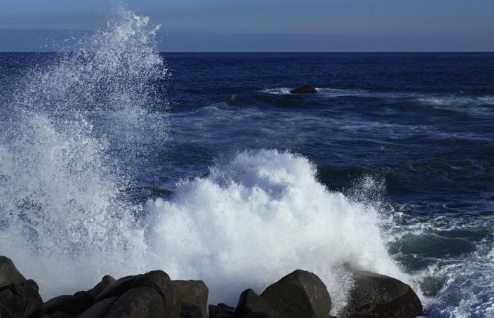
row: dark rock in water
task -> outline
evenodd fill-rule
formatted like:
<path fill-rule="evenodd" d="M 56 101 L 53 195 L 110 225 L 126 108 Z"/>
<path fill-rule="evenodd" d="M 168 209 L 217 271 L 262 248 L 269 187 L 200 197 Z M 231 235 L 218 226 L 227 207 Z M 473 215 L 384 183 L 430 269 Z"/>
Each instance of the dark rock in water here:
<path fill-rule="evenodd" d="M 68 295 L 62 295 L 51 299 L 43 304 L 43 307 L 42 312 L 47 314 L 51 314 L 55 312 L 59 311 L 59 308 L 68 301 L 72 299 L 72 296 Z"/>
<path fill-rule="evenodd" d="M 4 256 L 0 256 L 0 287 L 12 284 L 20 283 L 26 281 L 24 277 L 17 269 L 13 263 L 10 259 Z"/>
<path fill-rule="evenodd" d="M 61 304 L 57 309 L 57 311 L 63 312 L 75 317 L 82 313 L 91 306 L 94 302 L 94 297 L 89 294 L 89 293 L 85 291 L 81 291 L 76 293 L 69 299 Z"/>
<path fill-rule="evenodd" d="M 104 318 L 111 308 L 116 301 L 118 297 L 113 297 L 111 298 L 107 298 L 101 301 L 96 303 L 79 316 L 76 317 L 78 318 Z"/>
<path fill-rule="evenodd" d="M 28 280 L 14 284 L 11 284 L 0 288 L 0 317 L 5 318 L 30 318 L 41 317 L 42 313 L 42 308 L 43 302 L 39 294 L 39 289 L 37 284 L 32 280 Z"/>
<path fill-rule="evenodd" d="M 139 275 L 137 276 L 128 276 L 117 280 L 117 281 L 110 285 L 101 292 L 99 294 L 96 299 L 96 303 L 104 299 L 113 297 L 117 297 L 123 294 L 129 290 L 130 290 L 134 281 Z"/>
<path fill-rule="evenodd" d="M 208 310 L 209 308 L 209 317 L 212 318 L 221 318 L 236 317 L 234 308 L 227 305 L 223 303 L 221 303 L 217 305 L 209 305 Z"/>
<path fill-rule="evenodd" d="M 362 318 L 366 317 L 377 318 L 412 318 L 423 315 L 423 308 L 419 299 L 413 290 L 406 284 L 396 279 L 387 276 L 365 271 L 353 271 L 354 281 L 354 285 L 350 291 L 348 304 L 343 310 L 343 316 L 350 318 Z"/>
<path fill-rule="evenodd" d="M 164 308 L 161 295 L 152 287 L 140 287 L 136 288 L 133 288 L 117 299 L 104 318 L 152 318 L 161 317 L 172 318 L 179 317 L 180 313 L 175 314 L 171 314 Z"/>
<path fill-rule="evenodd" d="M 252 313 L 263 313 L 266 317 L 273 318 L 277 318 L 278 316 L 274 310 L 267 304 L 265 300 L 258 295 L 251 289 L 247 289 L 240 295 L 239 302 L 234 312 L 239 316 L 243 317 L 245 315 Z"/>
<path fill-rule="evenodd" d="M 162 271 L 152 271 L 136 278 L 132 284 L 132 288 L 136 288 L 145 287 L 153 288 L 161 297 L 164 309 L 163 314 L 164 317 L 179 317 L 181 310 L 181 302 L 176 291 L 174 286 L 171 281 L 169 275 Z"/>
<path fill-rule="evenodd" d="M 208 296 L 209 290 L 206 284 L 202 281 L 188 280 L 189 281 L 181 280 L 173 280 L 172 282 L 182 302 L 192 303 L 200 306 L 203 316 L 207 316 L 207 312 Z"/>
<path fill-rule="evenodd" d="M 181 305 L 181 313 L 180 318 L 201 318 L 206 317 L 201 308 L 198 304 L 186 302 L 182 302 Z"/>
<path fill-rule="evenodd" d="M 284 277 L 270 286 L 263 292 L 261 296 L 273 309 L 277 313 L 279 317 L 288 318 L 328 318 L 331 307 L 331 300 L 325 284 L 315 274 L 301 270 L 297 270 L 292 273 Z"/>
<path fill-rule="evenodd" d="M 317 93 L 317 90 L 313 87 L 310 85 L 306 85 L 290 90 L 291 95 L 292 94 L 313 94 Z"/>
<path fill-rule="evenodd" d="M 96 286 L 86 292 L 88 292 L 95 300 L 99 295 L 100 293 L 111 285 L 116 282 L 115 278 L 109 275 L 105 275 L 102 279 Z"/>

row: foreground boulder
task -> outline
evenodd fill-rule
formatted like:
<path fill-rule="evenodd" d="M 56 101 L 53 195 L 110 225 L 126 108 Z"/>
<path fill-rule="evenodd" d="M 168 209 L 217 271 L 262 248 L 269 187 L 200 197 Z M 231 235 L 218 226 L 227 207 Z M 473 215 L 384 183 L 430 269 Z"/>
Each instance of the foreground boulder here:
<path fill-rule="evenodd" d="M 353 318 L 362 318 L 366 317 L 373 318 L 413 318 L 424 314 L 422 305 L 418 297 L 410 286 L 396 279 L 386 276 L 366 271 L 353 271 L 354 284 L 350 292 L 347 306 L 343 310 L 342 317 Z"/>
<path fill-rule="evenodd" d="M 63 316 L 85 318 L 153 318 L 157 317 L 170 318 L 179 318 L 181 311 L 181 302 L 168 275 L 162 271 L 153 271 L 142 275 L 128 276 L 115 281 L 111 276 L 106 276 L 92 289 L 75 293 L 73 296 L 59 296 L 45 303 L 43 307 L 43 317 L 50 318 L 63 318 Z"/>
<path fill-rule="evenodd" d="M 109 275 L 105 275 L 99 283 L 94 287 L 86 292 L 89 294 L 95 299 L 106 289 L 111 285 L 116 282 L 115 278 Z"/>
<path fill-rule="evenodd" d="M 0 256 L 0 287 L 12 284 L 20 283 L 26 281 L 24 277 L 17 269 L 13 263 L 12 260 L 4 256 Z"/>
<path fill-rule="evenodd" d="M 168 318 L 179 317 L 179 312 L 177 316 L 171 312 L 172 308 L 165 308 L 159 293 L 157 293 L 152 287 L 139 287 L 137 288 L 133 288 L 118 298 L 105 316 L 105 318 L 151 318 L 164 317 Z"/>
<path fill-rule="evenodd" d="M 0 255 L 0 318 L 34 318 L 41 317 L 43 302 L 39 293 L 39 288 L 35 281 L 31 280 L 26 280 L 22 274 L 17 269 L 13 263 L 9 258 Z"/>
<path fill-rule="evenodd" d="M 82 313 L 91 306 L 94 302 L 94 297 L 89 294 L 89 292 L 82 291 L 76 292 L 73 296 L 65 295 L 56 297 L 50 300 L 43 304 L 43 314 L 48 315 L 52 315 L 55 313 L 64 313 L 75 317 Z"/>
<path fill-rule="evenodd" d="M 42 307 L 43 303 L 38 291 L 39 291 L 38 286 L 33 280 L 25 280 L 25 281 L 0 287 L 0 317 L 5 318 L 36 318 L 41 317 Z"/>
<path fill-rule="evenodd" d="M 201 318 L 205 317 L 202 310 L 200 306 L 194 303 L 185 302 L 181 302 L 181 313 L 180 318 Z"/>
<path fill-rule="evenodd" d="M 202 316 L 207 316 L 207 310 L 209 290 L 207 286 L 203 281 L 195 280 L 173 280 L 172 283 L 181 301 L 187 303 L 191 304 L 195 304 L 199 306 L 201 310 Z M 185 308 L 192 308 L 190 305 Z M 181 307 L 184 308 L 184 305 Z"/>
<path fill-rule="evenodd" d="M 243 317 L 249 314 L 253 314 L 254 313 L 258 314 L 262 314 L 266 317 L 271 318 L 278 318 L 277 313 L 267 304 L 265 300 L 258 295 L 251 289 L 246 289 L 240 296 L 238 304 L 235 310 L 235 312 L 239 317 Z"/>
<path fill-rule="evenodd" d="M 325 284 L 315 274 L 301 270 L 297 270 L 292 273 L 284 277 L 270 286 L 263 292 L 261 296 L 271 307 L 277 313 L 279 317 L 288 318 L 327 318 L 331 309 L 331 300 Z"/>
<path fill-rule="evenodd" d="M 221 303 L 217 305 L 210 305 L 208 306 L 209 312 L 209 318 L 230 318 L 236 317 L 235 310 L 234 308 L 227 305 L 223 303 Z"/>
<path fill-rule="evenodd" d="M 310 85 L 306 85 L 290 90 L 291 95 L 292 94 L 313 94 L 317 93 L 317 90 L 313 87 Z"/>

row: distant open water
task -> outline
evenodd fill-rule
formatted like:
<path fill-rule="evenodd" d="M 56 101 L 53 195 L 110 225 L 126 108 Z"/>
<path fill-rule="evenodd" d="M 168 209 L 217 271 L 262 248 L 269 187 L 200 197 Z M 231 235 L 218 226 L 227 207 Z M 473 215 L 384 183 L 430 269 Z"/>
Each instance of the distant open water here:
<path fill-rule="evenodd" d="M 295 268 L 307 268 L 322 276 L 336 302 L 333 314 L 343 306 L 351 279 L 341 265 L 347 263 L 400 278 L 419 291 L 429 317 L 494 317 L 494 54 L 283 53 L 255 54 L 156 54 L 148 20 L 119 7 L 114 13 L 109 29 L 97 33 L 72 54 L 1 53 L 0 62 L 0 253 L 12 257 L 21 270 L 39 282 L 44 298 L 88 287 L 107 272 L 117 276 L 161 267 L 173 277 L 205 279 L 212 290 L 212 301 L 234 301 L 240 291 L 249 287 L 261 289 Z M 308 82 L 318 88 L 317 95 L 291 95 L 288 90 Z"/>

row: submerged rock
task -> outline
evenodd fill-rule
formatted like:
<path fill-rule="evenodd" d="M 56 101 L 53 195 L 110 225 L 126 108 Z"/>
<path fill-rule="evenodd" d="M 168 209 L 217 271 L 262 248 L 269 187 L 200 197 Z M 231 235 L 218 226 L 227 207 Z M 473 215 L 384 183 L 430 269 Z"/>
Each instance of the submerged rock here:
<path fill-rule="evenodd" d="M 284 277 L 270 286 L 263 292 L 261 296 L 273 309 L 277 313 L 279 317 L 288 318 L 327 318 L 331 309 L 331 299 L 326 287 L 319 277 L 312 273 L 301 270 L 297 270 L 292 273 Z"/>
<path fill-rule="evenodd" d="M 362 318 L 366 317 L 375 318 L 412 318 L 423 315 L 423 307 L 418 297 L 410 286 L 394 278 L 366 271 L 353 271 L 354 284 L 350 292 L 347 306 L 343 309 L 343 313 L 342 317 L 355 318 Z"/>
<path fill-rule="evenodd" d="M 197 280 L 172 280 L 172 284 L 173 284 L 178 295 L 182 302 L 197 304 L 200 308 L 203 316 L 207 316 L 207 310 L 209 290 L 207 286 L 203 281 Z"/>
<path fill-rule="evenodd" d="M 306 85 L 290 90 L 291 95 L 292 94 L 313 94 L 317 93 L 317 90 L 313 87 L 310 85 Z"/>

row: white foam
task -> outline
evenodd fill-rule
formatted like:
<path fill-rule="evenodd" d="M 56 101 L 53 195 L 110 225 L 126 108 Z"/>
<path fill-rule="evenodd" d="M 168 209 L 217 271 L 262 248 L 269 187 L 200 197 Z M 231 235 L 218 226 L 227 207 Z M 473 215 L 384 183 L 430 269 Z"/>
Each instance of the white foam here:
<path fill-rule="evenodd" d="M 147 26 L 147 18 L 140 17 L 121 7 L 115 7 L 108 28 L 83 41 L 77 52 L 65 55 L 53 64 L 36 68 L 29 73 L 22 88 L 18 89 L 12 107 L 17 114 L 9 125 L 0 127 L 2 139 L 0 145 L 0 254 L 10 256 L 22 272 L 38 282 L 44 299 L 64 293 L 69 293 L 89 287 L 107 273 L 117 276 L 144 271 L 146 247 L 143 230 L 135 219 L 143 207 L 128 202 L 121 189 L 128 185 L 131 175 L 124 174 L 121 159 L 109 156 L 110 147 L 126 147 L 126 154 L 143 142 L 144 130 L 149 129 L 146 103 L 154 92 L 154 81 L 162 79 L 166 72 L 162 60 L 153 48 L 152 37 L 155 29 Z M 102 113 L 107 123 L 103 127 L 119 127 L 96 133 L 92 120 L 99 120 Z"/>
<path fill-rule="evenodd" d="M 351 282 L 343 267 L 347 264 L 407 280 L 388 254 L 378 224 L 380 220 L 378 211 L 370 205 L 352 202 L 342 194 L 330 192 L 316 180 L 314 167 L 305 157 L 275 150 L 264 150 L 257 152 L 241 152 L 230 163 L 212 168 L 209 177 L 178 183 L 176 194 L 170 202 L 160 199 L 147 203 L 151 212 L 148 221 L 151 230 L 147 234 L 148 241 L 158 260 L 172 277 L 204 279 L 211 288 L 211 300 L 235 302 L 241 290 L 251 287 L 261 293 L 264 287 L 297 268 L 305 269 L 317 273 L 325 282 L 331 294 L 336 312 L 344 305 L 347 291 Z"/>

